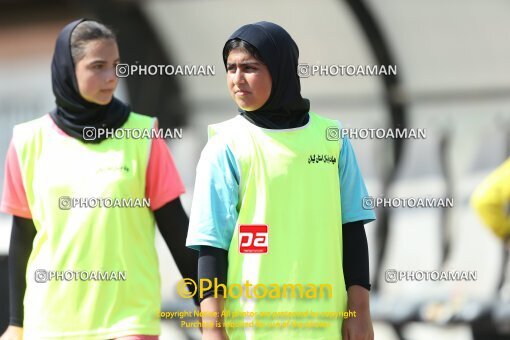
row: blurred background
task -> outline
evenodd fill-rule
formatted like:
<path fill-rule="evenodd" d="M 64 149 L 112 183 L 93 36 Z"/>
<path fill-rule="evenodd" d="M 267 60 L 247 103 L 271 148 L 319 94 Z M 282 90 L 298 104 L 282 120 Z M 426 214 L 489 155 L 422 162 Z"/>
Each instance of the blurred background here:
<path fill-rule="evenodd" d="M 133 64 L 215 65 L 216 76 L 133 76 L 121 79 L 116 95 L 130 104 L 135 112 L 158 117 L 162 127 L 183 128 L 183 138 L 167 141 L 188 192 L 182 198 L 188 213 L 191 205 L 196 164 L 207 139 L 206 125 L 226 120 L 238 113 L 228 94 L 221 54 L 223 45 L 230 34 L 241 25 L 263 20 L 278 23 L 288 31 L 300 47 L 300 63 L 330 65 L 398 65 L 397 76 L 313 76 L 301 79 L 303 97 L 310 98 L 312 111 L 341 121 L 347 128 L 426 128 L 428 138 L 403 140 L 353 139 L 352 143 L 371 196 L 404 197 L 453 197 L 455 207 L 448 209 L 376 209 L 378 220 L 365 226 L 369 240 L 372 289 L 371 300 L 376 340 L 411 339 L 439 339 L 458 340 L 481 339 L 510 339 L 510 280 L 508 250 L 482 223 L 469 205 L 469 198 L 477 184 L 510 155 L 510 2 L 506 0 L 407 1 L 403 0 L 282 0 L 278 1 L 178 0 L 66 1 L 0 0 L 0 160 L 4 160 L 14 125 L 44 115 L 54 107 L 51 83 L 50 64 L 56 37 L 65 24 L 79 17 L 98 19 L 113 27 L 118 35 L 122 62 Z M 193 309 L 191 302 L 178 298 L 175 287 L 180 276 L 162 239 L 157 240 L 163 286 L 163 311 Z M 385 271 L 390 270 L 477 270 L 477 281 L 440 282 L 416 281 L 385 282 Z M 7 258 L 12 217 L 0 213 L 0 334 L 6 326 L 8 317 Z M 198 339 L 199 331 L 182 329 L 177 320 L 163 320 L 162 339 Z M 0 190 L 3 183 L 3 165 L 0 169 Z"/>

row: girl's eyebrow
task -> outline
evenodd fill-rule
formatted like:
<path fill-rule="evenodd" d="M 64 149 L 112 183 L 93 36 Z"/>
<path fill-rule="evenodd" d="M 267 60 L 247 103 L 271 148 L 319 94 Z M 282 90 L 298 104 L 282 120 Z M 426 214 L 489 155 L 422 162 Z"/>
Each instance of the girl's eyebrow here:
<path fill-rule="evenodd" d="M 89 63 L 91 64 L 102 63 L 106 63 L 106 61 L 102 59 L 97 59 L 93 60 Z"/>
<path fill-rule="evenodd" d="M 227 63 L 227 67 L 234 65 L 238 65 L 236 64 L 243 65 L 260 65 L 260 62 L 253 60 L 254 61 L 249 60 L 247 61 L 245 61 L 237 63 Z"/>
<path fill-rule="evenodd" d="M 106 65 L 107 61 L 103 59 L 95 59 L 90 62 L 90 64 L 94 64 L 98 63 L 101 64 L 105 63 Z M 116 63 L 120 62 L 120 58 L 118 58 L 114 60 L 114 63 Z"/>

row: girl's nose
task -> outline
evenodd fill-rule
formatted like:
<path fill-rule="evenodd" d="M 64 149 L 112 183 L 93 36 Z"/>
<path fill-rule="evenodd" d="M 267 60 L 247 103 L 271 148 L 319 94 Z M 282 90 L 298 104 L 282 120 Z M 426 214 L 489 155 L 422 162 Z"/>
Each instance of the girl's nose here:
<path fill-rule="evenodd" d="M 239 84 L 244 82 L 244 75 L 242 71 L 238 68 L 235 73 L 233 81 L 235 85 Z"/>
<path fill-rule="evenodd" d="M 115 68 L 111 67 L 113 68 L 108 68 L 108 70 L 106 72 L 106 81 L 109 82 L 115 81 L 117 80 L 117 76 L 115 70 Z"/>

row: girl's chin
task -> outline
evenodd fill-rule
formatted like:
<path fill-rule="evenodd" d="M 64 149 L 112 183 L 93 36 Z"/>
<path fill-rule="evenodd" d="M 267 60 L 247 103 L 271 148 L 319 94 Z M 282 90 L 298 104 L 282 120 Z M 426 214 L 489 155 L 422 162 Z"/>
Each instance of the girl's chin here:
<path fill-rule="evenodd" d="M 254 111 L 258 109 L 259 107 L 245 103 L 246 102 L 236 102 L 239 107 L 240 108 L 245 111 Z"/>

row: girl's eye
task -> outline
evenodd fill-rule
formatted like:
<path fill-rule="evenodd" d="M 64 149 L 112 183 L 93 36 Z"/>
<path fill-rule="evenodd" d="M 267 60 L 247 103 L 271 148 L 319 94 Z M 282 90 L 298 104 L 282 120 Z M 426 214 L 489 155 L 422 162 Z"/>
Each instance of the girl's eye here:
<path fill-rule="evenodd" d="M 102 69 L 103 67 L 103 65 L 101 64 L 94 64 L 92 67 L 93 69 L 98 70 Z"/>

